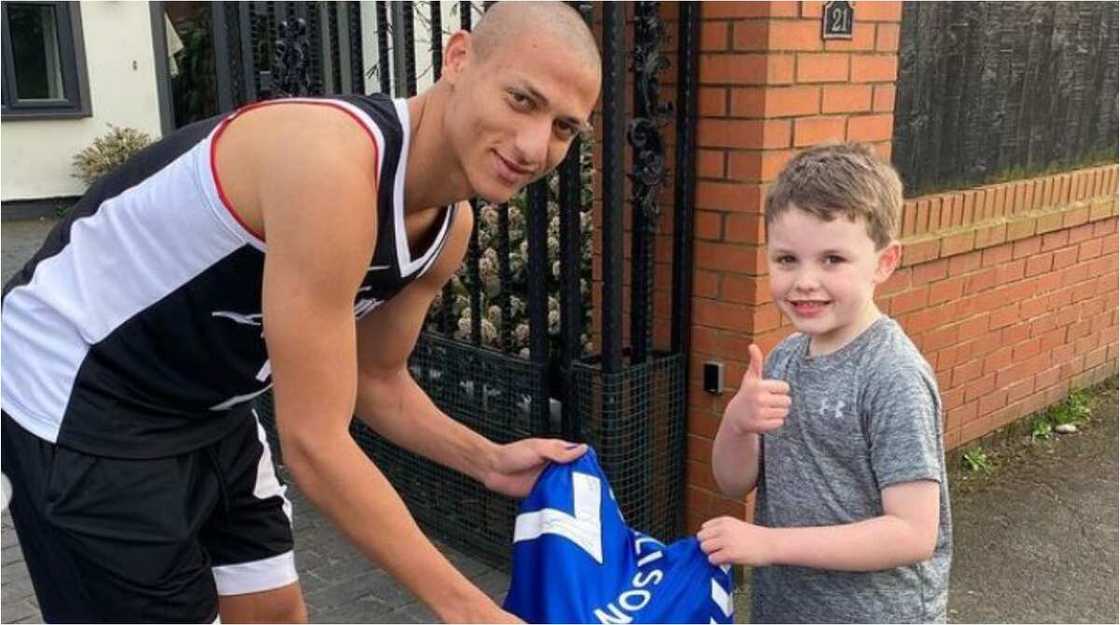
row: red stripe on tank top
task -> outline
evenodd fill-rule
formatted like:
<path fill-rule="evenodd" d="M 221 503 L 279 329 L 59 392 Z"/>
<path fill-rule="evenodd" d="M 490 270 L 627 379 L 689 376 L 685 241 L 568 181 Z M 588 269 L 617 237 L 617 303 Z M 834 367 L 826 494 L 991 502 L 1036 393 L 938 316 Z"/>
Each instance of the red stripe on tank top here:
<path fill-rule="evenodd" d="M 265 106 L 279 104 L 303 104 L 317 106 L 327 106 L 338 109 L 349 116 L 363 129 L 370 140 L 374 151 L 374 162 L 379 164 L 379 151 L 376 139 L 365 123 L 352 111 L 336 102 L 326 101 L 292 100 L 269 100 L 250 104 L 236 111 L 220 124 L 211 142 L 210 151 L 210 165 L 217 192 L 224 206 L 235 220 L 239 224 L 248 232 L 263 242 L 265 238 L 264 233 L 258 232 L 247 224 L 233 206 L 225 192 L 220 180 L 216 167 L 216 150 L 218 141 L 230 122 L 236 117 L 251 110 Z M 380 189 L 380 182 L 378 178 L 378 172 L 375 172 L 375 183 Z"/>

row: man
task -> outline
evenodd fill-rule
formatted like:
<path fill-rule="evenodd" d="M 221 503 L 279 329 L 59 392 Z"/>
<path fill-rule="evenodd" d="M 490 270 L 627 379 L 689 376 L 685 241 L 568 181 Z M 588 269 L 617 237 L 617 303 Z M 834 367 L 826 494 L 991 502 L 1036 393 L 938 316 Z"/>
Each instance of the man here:
<path fill-rule="evenodd" d="M 495 4 L 472 33 L 458 32 L 447 42 L 441 81 L 408 101 L 373 96 L 269 102 L 187 127 L 157 143 L 93 186 L 3 293 L 3 467 L 15 486 L 11 510 L 46 621 L 207 621 L 299 621 L 307 619 L 291 553 L 290 507 L 273 472 L 262 431 L 251 413 L 252 398 L 272 386 L 284 459 L 297 485 L 363 553 L 389 571 L 444 620 L 502 621 L 512 619 L 456 571 L 421 533 L 397 494 L 347 433 L 354 413 L 393 442 L 473 477 L 498 493 L 524 497 L 548 461 L 570 462 L 585 448 L 538 438 L 497 446 L 442 414 L 408 374 L 406 363 L 432 299 L 461 263 L 474 218 L 466 204 L 443 208 L 475 195 L 500 202 L 558 165 L 575 135 L 585 130 L 599 92 L 600 64 L 594 39 L 577 13 L 561 3 Z"/>

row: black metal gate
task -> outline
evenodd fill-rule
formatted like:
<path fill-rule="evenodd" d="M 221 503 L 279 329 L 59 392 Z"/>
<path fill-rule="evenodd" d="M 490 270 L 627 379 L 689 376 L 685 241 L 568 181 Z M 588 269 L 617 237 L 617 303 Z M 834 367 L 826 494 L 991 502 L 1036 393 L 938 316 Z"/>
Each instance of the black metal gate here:
<path fill-rule="evenodd" d="M 594 445 L 630 524 L 667 540 L 682 532 L 689 337 L 699 8 L 694 2 L 677 5 L 676 103 L 660 102 L 660 78 L 670 63 L 660 50 L 667 37 L 658 2 L 578 6 L 602 35 L 603 87 L 600 121 L 595 140 L 577 141 L 557 172 L 503 205 L 474 202 L 476 218 L 466 262 L 434 305 L 409 365 L 414 378 L 448 414 L 496 442 L 507 442 L 530 436 L 562 436 Z M 362 13 L 356 2 L 256 2 L 226 5 L 231 92 L 238 104 L 265 96 L 340 93 L 360 90 L 366 74 L 361 63 L 363 45 L 377 46 L 376 62 L 367 73 L 380 90 L 403 98 L 417 93 L 417 72 L 413 40 L 418 18 L 431 36 L 431 78 L 439 79 L 445 14 L 439 2 L 408 4 L 375 2 L 376 30 L 362 33 Z M 355 420 L 351 432 L 400 492 L 417 519 L 443 539 L 500 565 L 507 561 L 517 503 L 489 492 L 465 477 L 394 447 Z M 655 347 L 654 290 L 671 293 L 670 339 Z M 670 284 L 656 284 L 654 241 L 671 237 Z M 468 29 L 484 7 L 463 2 L 454 7 L 456 26 Z M 659 231 L 659 193 L 672 186 L 670 234 Z M 600 290 L 599 325 L 592 324 L 592 288 Z M 261 411 L 272 435 L 270 399 L 264 398 Z M 634 79 L 633 108 L 627 111 L 627 75 Z M 598 256 L 602 274 L 593 279 L 593 256 Z M 633 28 L 632 49 L 625 46 L 627 28 Z M 633 167 L 625 171 L 627 143 Z M 596 209 L 600 228 L 591 226 Z M 622 322 L 629 311 L 628 333 Z"/>

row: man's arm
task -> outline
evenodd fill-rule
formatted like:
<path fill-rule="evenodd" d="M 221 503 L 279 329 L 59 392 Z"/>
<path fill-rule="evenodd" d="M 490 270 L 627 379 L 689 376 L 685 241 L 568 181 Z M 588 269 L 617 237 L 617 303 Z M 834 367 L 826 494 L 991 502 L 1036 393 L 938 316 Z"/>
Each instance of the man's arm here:
<path fill-rule="evenodd" d="M 460 206 L 447 243 L 429 271 L 365 317 L 358 326 L 359 366 L 356 413 L 369 426 L 395 444 L 470 476 L 496 492 L 515 497 L 526 497 L 548 461 L 563 463 L 573 461 L 583 454 L 586 448 L 553 439 L 528 439 L 498 446 L 442 412 L 413 379 L 407 368 L 407 360 L 415 345 L 428 310 L 435 296 L 460 265 L 472 230 L 473 214 L 465 201 Z"/>
<path fill-rule="evenodd" d="M 939 513 L 940 487 L 938 481 L 920 480 L 891 485 L 882 490 L 884 514 L 874 518 L 843 525 L 820 527 L 770 528 L 747 523 L 728 516 L 706 522 L 697 537 L 713 564 L 735 563 L 753 566 L 790 565 L 833 570 L 856 571 L 873 571 L 898 567 L 929 559 L 933 555 L 939 530 Z"/>
<path fill-rule="evenodd" d="M 413 350 L 429 308 L 437 293 L 461 264 L 472 228 L 473 214 L 469 206 L 464 202 L 458 208 L 445 245 L 439 256 L 427 273 L 363 318 L 358 325 L 358 379 L 356 415 L 382 436 L 398 445 L 483 482 L 493 464 L 497 445 L 441 412 L 413 379 L 407 368 L 407 359 Z"/>
<path fill-rule="evenodd" d="M 443 619 L 453 621 L 504 621 L 510 618 L 454 568 L 423 535 L 394 489 L 348 434 L 357 383 L 356 333 L 352 301 L 367 267 L 376 236 L 374 165 L 368 138 L 354 132 L 353 121 L 338 112 L 333 124 L 319 113 L 300 123 L 280 125 L 275 134 L 284 137 L 284 144 L 272 146 L 265 136 L 258 152 L 263 161 L 257 191 L 268 243 L 264 272 L 263 295 L 264 328 L 272 366 L 278 428 L 285 460 L 299 488 L 366 556 L 380 564 Z"/>

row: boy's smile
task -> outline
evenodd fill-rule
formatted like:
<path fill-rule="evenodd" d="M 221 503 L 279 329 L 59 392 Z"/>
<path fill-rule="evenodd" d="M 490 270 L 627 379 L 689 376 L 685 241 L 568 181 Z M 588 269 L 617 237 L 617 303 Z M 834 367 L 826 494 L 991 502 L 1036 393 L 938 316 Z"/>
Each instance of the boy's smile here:
<path fill-rule="evenodd" d="M 797 316 L 802 317 L 811 318 L 822 314 L 826 308 L 831 302 L 828 300 L 819 300 L 791 299 L 789 302 L 793 311 Z"/>
<path fill-rule="evenodd" d="M 770 224 L 767 242 L 771 291 L 775 303 L 799 331 L 811 336 L 810 352 L 814 355 L 830 353 L 842 347 L 868 327 L 880 314 L 873 300 L 875 286 L 889 278 L 899 259 L 899 246 L 895 241 L 878 251 L 868 233 L 864 219 L 850 220 L 842 216 L 832 221 L 824 221 L 796 207 L 791 207 Z"/>

